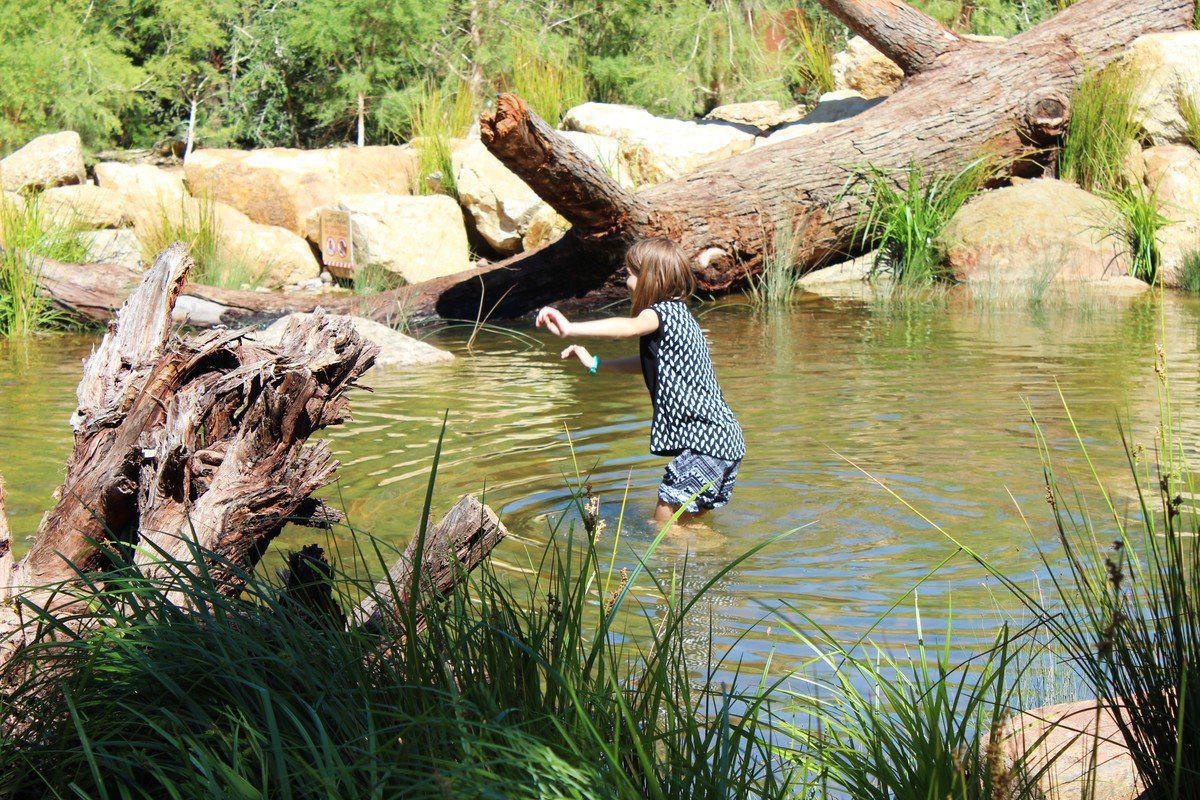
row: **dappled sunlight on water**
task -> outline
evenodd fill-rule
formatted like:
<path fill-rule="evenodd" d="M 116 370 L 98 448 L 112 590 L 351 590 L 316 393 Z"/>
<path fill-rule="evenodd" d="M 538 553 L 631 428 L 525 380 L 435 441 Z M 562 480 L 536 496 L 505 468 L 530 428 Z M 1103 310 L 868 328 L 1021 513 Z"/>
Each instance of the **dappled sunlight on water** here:
<path fill-rule="evenodd" d="M 651 560 L 655 568 L 686 567 L 685 584 L 697 588 L 736 554 L 782 531 L 795 531 L 721 580 L 707 603 L 721 638 L 730 641 L 782 600 L 836 630 L 861 631 L 956 548 L 949 540 L 864 475 L 868 471 L 945 530 L 1016 576 L 1030 576 L 1040 568 L 1033 541 L 1053 550 L 1038 454 L 1029 418 L 1031 410 L 1066 465 L 1080 465 L 1059 388 L 1098 466 L 1125 508 L 1132 497 L 1117 422 L 1129 421 L 1135 441 L 1152 445 L 1158 405 L 1153 367 L 1161 307 L 1147 300 L 1102 302 L 1086 308 L 974 308 L 937 302 L 894 305 L 809 299 L 787 313 L 759 315 L 732 301 L 698 307 L 727 398 L 743 423 L 749 451 L 732 504 L 709 518 L 712 531 L 687 542 L 667 542 Z M 449 411 L 435 505 L 444 509 L 463 491 L 481 492 L 526 541 L 544 538 L 549 518 L 565 509 L 578 470 L 602 497 L 611 535 L 628 486 L 624 546 L 641 550 L 654 538 L 646 519 L 665 460 L 647 454 L 649 402 L 639 376 L 586 375 L 559 362 L 557 340 L 536 348 L 498 334 L 482 334 L 468 354 L 464 334 L 456 331 L 431 338 L 462 356 L 454 363 L 417 372 L 369 375 L 374 392 L 353 395 L 354 421 L 328 434 L 343 467 L 328 496 L 347 510 L 353 525 L 401 543 L 416 525 L 444 412 Z M 0 348 L 0 470 L 10 485 L 10 514 L 18 535 L 32 532 L 62 473 L 75 380 L 91 340 L 58 336 Z M 961 635 L 989 635 L 994 619 L 1015 606 L 978 566 L 959 554 L 920 588 L 920 603 L 927 628 L 935 629 L 952 605 Z M 1178 410 L 1189 442 L 1199 433 L 1197 344 L 1200 304 L 1174 297 L 1166 299 L 1167 357 Z M 798 654 L 797 642 L 770 636 L 764 626 L 738 646 L 751 663 L 775 645 L 784 659 Z M 879 632 L 884 638 L 911 630 L 911 598 Z M 636 352 L 636 343 L 603 343 L 594 350 L 611 358 Z M 522 564 L 524 545 L 516 541 L 498 553 L 503 563 Z M 288 531 L 287 545 L 313 539 L 311 531 Z M 1012 498 L 1032 520 L 1035 536 L 1027 534 Z M 636 563 L 625 550 L 617 563 Z"/>

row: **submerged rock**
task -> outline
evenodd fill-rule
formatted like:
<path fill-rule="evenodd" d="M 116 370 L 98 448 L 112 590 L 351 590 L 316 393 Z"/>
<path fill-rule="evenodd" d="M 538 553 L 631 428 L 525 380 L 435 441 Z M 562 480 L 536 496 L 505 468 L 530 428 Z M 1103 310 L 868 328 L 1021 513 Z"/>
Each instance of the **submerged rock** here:
<path fill-rule="evenodd" d="M 56 186 L 83 183 L 86 177 L 81 140 L 78 134 L 72 130 L 39 136 L 0 161 L 0 185 L 7 191 L 41 190 Z"/>
<path fill-rule="evenodd" d="M 965 204 L 951 220 L 942 234 L 950 271 L 956 279 L 970 282 L 993 281 L 1099 281 L 1129 275 L 1130 257 L 1120 240 L 1109 234 L 1120 218 L 1114 203 L 1091 194 L 1070 183 L 1051 179 L 1029 180 L 982 194 Z"/>
<path fill-rule="evenodd" d="M 356 316 L 329 315 L 331 319 L 341 318 L 348 319 L 363 338 L 379 346 L 380 351 L 375 361 L 375 367 L 398 368 L 422 366 L 454 361 L 453 354 L 408 336 L 373 320 Z M 302 319 L 312 315 L 305 313 L 295 313 L 279 319 L 267 328 L 251 335 L 252 340 L 267 346 L 278 346 L 292 318 Z"/>
<path fill-rule="evenodd" d="M 225 149 L 200 149 L 190 155 L 185 164 L 186 185 L 191 194 L 225 203 L 247 215 L 252 221 L 282 227 L 303 236 L 306 221 L 312 210 L 345 196 L 375 193 L 408 194 L 417 170 L 416 148 L 397 146 L 305 150 L 278 148 L 249 151 Z"/>
<path fill-rule="evenodd" d="M 571 108 L 563 118 L 562 128 L 612 137 L 620 142 L 625 159 L 646 181 L 655 182 L 673 179 L 694 171 L 703 165 L 726 158 L 748 149 L 754 143 L 755 135 L 729 125 L 657 117 L 640 107 L 591 102 Z"/>
<path fill-rule="evenodd" d="M 379 268 L 398 276 L 408 283 L 414 283 L 463 271 L 470 266 L 468 244 L 462 210 L 454 199 L 444 195 L 413 196 L 373 193 L 345 197 L 324 208 L 350 212 L 355 268 Z M 320 212 L 319 208 L 310 213 L 306 227 L 309 240 L 316 243 L 320 236 Z"/>
<path fill-rule="evenodd" d="M 39 201 L 41 210 L 57 219 L 89 229 L 121 228 L 132 224 L 132 218 L 121 195 L 114 190 L 90 184 L 52 187 L 41 193 Z"/>
<path fill-rule="evenodd" d="M 1135 94 L 1138 120 L 1150 142 L 1155 145 L 1186 143 L 1188 139 L 1188 125 L 1185 116 L 1189 102 L 1200 114 L 1200 31 L 1182 31 L 1144 35 L 1133 41 L 1122 62 L 1134 71 L 1137 83 Z"/>
<path fill-rule="evenodd" d="M 1200 153 L 1190 147 L 1178 145 L 1164 145 L 1149 148 L 1143 153 L 1145 186 L 1154 194 L 1161 214 L 1170 222 L 1158 232 L 1157 241 L 1162 259 L 1163 283 L 1169 286 L 1178 286 L 1181 267 L 1186 257 L 1193 255 L 1200 256 Z"/>

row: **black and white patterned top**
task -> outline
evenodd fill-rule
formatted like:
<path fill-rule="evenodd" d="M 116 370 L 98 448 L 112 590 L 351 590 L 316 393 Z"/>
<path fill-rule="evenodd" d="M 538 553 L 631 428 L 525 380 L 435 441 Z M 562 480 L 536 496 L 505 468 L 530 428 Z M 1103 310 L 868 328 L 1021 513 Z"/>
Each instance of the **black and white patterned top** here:
<path fill-rule="evenodd" d="M 686 449 L 731 461 L 741 459 L 745 453 L 745 445 L 740 426 L 723 396 L 716 378 L 707 341 L 698 323 L 681 300 L 666 300 L 651 305 L 661 323 L 656 331 L 641 337 L 640 348 L 642 370 L 653 403 L 650 448 L 655 455 L 673 456 Z"/>

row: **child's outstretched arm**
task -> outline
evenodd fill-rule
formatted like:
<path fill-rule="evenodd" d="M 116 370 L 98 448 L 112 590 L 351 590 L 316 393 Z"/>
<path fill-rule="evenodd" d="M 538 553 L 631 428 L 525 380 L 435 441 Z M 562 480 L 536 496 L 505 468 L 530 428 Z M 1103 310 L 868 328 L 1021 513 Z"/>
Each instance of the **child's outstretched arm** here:
<path fill-rule="evenodd" d="M 635 317 L 613 317 L 582 322 L 571 322 L 559 311 L 552 307 L 545 307 L 539 311 L 536 321 L 536 326 L 545 327 L 556 335 L 563 338 L 574 336 L 605 338 L 628 338 L 639 337 L 656 331 L 660 324 L 658 314 L 651 309 L 645 309 Z"/>
<path fill-rule="evenodd" d="M 576 358 L 586 369 L 599 372 L 612 373 L 639 374 L 641 370 L 640 356 L 631 356 L 615 359 L 601 360 L 594 356 L 582 345 L 569 345 L 561 354 L 561 359 Z"/>

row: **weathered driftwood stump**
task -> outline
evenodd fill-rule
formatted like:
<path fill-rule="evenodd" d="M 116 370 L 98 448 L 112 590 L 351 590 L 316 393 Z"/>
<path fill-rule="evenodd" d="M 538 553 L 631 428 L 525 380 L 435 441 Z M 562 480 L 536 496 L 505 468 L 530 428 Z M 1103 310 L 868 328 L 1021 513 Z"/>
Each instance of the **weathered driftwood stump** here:
<path fill-rule="evenodd" d="M 319 313 L 291 325 L 276 349 L 254 344 L 236 330 L 216 329 L 189 337 L 172 334 L 172 314 L 192 263 L 183 244 L 175 244 L 161 254 L 116 315 L 102 341 L 85 363 L 72 422 L 76 436 L 63 481 L 25 556 L 14 563 L 0 486 L 0 598 L 0 645 L 5 655 L 45 632 L 55 617 L 77 628 L 87 624 L 87 574 L 105 569 L 115 547 L 124 548 L 149 576 L 168 576 L 174 563 L 189 563 L 202 551 L 222 592 L 237 594 L 266 549 L 288 521 L 322 526 L 338 516 L 312 495 L 331 480 L 337 465 L 326 442 L 308 440 L 319 429 L 344 422 L 350 414 L 346 392 L 373 363 L 378 347 L 360 338 L 350 323 Z M 493 513 L 473 498 L 464 497 L 428 537 L 422 561 L 426 578 L 440 587 L 476 565 L 506 533 Z M 401 563 L 392 572 L 403 577 L 409 564 Z M 364 620 L 379 612 L 373 608 L 359 613 Z"/>

